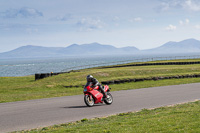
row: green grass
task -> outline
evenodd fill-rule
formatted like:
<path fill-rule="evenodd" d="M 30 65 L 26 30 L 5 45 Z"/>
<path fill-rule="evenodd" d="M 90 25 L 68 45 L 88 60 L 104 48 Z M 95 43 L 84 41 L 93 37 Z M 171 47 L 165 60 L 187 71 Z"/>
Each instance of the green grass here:
<path fill-rule="evenodd" d="M 66 96 L 73 95 L 82 94 L 82 87 L 76 88 L 67 88 L 64 86 L 76 85 L 83 86 L 86 82 L 86 75 L 91 74 L 100 81 L 117 80 L 131 78 L 144 78 L 160 76 L 173 76 L 177 75 L 196 74 L 200 74 L 200 64 L 195 64 L 193 65 L 169 65 L 147 66 L 135 66 L 131 67 L 109 68 L 104 69 L 94 68 L 81 70 L 78 72 L 74 72 L 62 74 L 55 76 L 36 81 L 34 80 L 34 76 L 16 77 L 0 77 L 0 103 L 5 102 L 9 102 L 36 99 L 54 97 Z M 159 86 L 173 85 L 189 83 L 195 83 L 200 82 L 200 78 L 191 78 L 187 79 L 176 79 L 157 81 L 150 81 L 138 82 L 128 83 L 116 85 L 111 85 L 112 91 L 122 90 L 129 89 L 135 89 Z M 194 60 L 176 60 L 179 61 L 199 61 L 200 59 L 196 59 Z M 156 61 L 159 62 L 165 62 L 163 61 Z"/>
<path fill-rule="evenodd" d="M 126 90 L 133 89 L 147 88 L 152 87 L 166 86 L 173 85 L 187 84 L 192 83 L 198 83 L 200 82 L 200 78 L 192 78 L 194 79 L 190 78 L 191 79 L 187 78 L 189 79 L 169 79 L 165 80 L 153 81 L 149 81 L 137 82 L 127 83 L 119 84 L 109 85 L 112 89 L 112 91 Z"/>
<path fill-rule="evenodd" d="M 28 132 L 33 133 L 40 132 L 51 133 L 49 132 L 60 133 L 64 132 L 77 133 L 93 132 L 98 133 L 151 133 L 158 132 L 167 133 L 171 132 L 190 133 L 196 133 L 200 132 L 200 101 L 196 101 L 196 102 L 178 105 L 176 105 L 172 107 L 165 107 L 157 108 L 152 110 L 144 109 L 141 111 L 137 112 L 123 113 L 116 115 L 111 116 L 104 118 L 86 119 L 86 118 L 79 121 L 73 123 L 69 123 L 47 127 L 42 128 L 40 129 L 36 129 L 29 131 L 21 131 L 24 132 Z"/>
<path fill-rule="evenodd" d="M 115 65 L 110 65 L 113 66 L 121 66 L 128 65 L 137 64 L 150 63 L 159 63 L 157 62 L 161 63 L 174 62 L 196 62 L 200 60 L 198 59 L 178 59 L 174 60 L 161 60 L 155 61 L 141 62 L 136 62 L 123 64 Z M 105 68 L 103 67 L 98 67 L 101 68 Z"/>

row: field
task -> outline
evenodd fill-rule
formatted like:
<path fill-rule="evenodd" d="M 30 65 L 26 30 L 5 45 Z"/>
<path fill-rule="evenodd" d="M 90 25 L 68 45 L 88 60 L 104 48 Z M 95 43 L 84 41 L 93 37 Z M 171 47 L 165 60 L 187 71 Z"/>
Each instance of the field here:
<path fill-rule="evenodd" d="M 159 76 L 171 76 L 191 74 L 200 74 L 200 64 L 194 64 L 192 65 L 167 65 L 145 66 L 119 67 L 120 68 L 95 68 L 85 69 L 68 73 L 58 75 L 47 78 L 40 80 L 35 81 L 34 76 L 14 77 L 0 77 L 0 103 L 7 102 L 20 101 L 27 100 L 44 98 L 65 96 L 82 94 L 82 90 L 83 90 L 82 86 L 86 83 L 86 75 L 91 74 L 101 82 L 102 81 L 115 80 L 119 80 L 131 78 L 145 78 Z M 183 84 L 200 82 L 200 78 L 186 78 L 184 79 L 170 79 L 155 81 L 151 81 L 137 82 L 127 83 L 115 85 L 110 85 L 113 91 L 130 89 L 149 88 L 147 87 L 161 86 Z M 181 61 L 199 61 L 200 59 L 195 59 L 191 60 L 175 60 L 176 62 Z M 80 86 L 76 88 L 69 88 L 66 86 Z M 170 62 L 168 61 L 156 61 L 159 62 Z M 169 61 L 172 62 L 174 61 Z"/>
<path fill-rule="evenodd" d="M 40 80 L 35 81 L 34 76 L 14 77 L 0 77 L 0 102 L 10 102 L 27 100 L 44 98 L 65 96 L 82 94 L 83 86 L 86 82 L 86 75 L 91 74 L 101 82 L 103 81 L 116 80 L 130 79 L 137 78 L 148 78 L 162 76 L 171 76 L 193 74 L 200 74 L 200 64 L 194 64 L 192 65 L 166 65 L 144 66 L 119 67 L 115 68 L 93 68 L 80 70 L 54 76 Z M 80 121 L 47 127 L 39 129 L 35 129 L 27 131 L 19 131 L 22 132 L 29 132 L 33 133 L 38 132 L 103 132 L 107 133 L 114 132 L 183 132 L 200 132 L 199 121 L 200 123 L 200 101 L 196 101 L 191 103 L 176 105 L 169 107 L 162 107 L 150 110 L 146 109 L 136 112 L 123 113 L 107 117 L 101 118 L 89 119 L 89 120 L 85 118 Z M 110 85 L 113 91 L 145 88 L 158 86 L 162 86 L 182 84 L 195 83 L 200 82 L 200 78 L 184 78 L 182 79 L 168 79 L 153 81 L 153 80 Z M 199 61 L 199 59 L 194 60 L 177 60 L 175 61 Z M 80 86 L 70 88 L 66 86 Z M 167 61 L 156 61 L 159 62 L 169 62 Z"/>
<path fill-rule="evenodd" d="M 85 118 L 80 121 L 47 127 L 42 128 L 40 129 L 36 129 L 28 131 L 21 131 L 24 132 L 28 132 L 32 133 L 41 132 L 53 132 L 58 133 L 65 132 L 76 133 L 78 132 L 83 133 L 87 132 L 104 133 L 126 133 L 131 133 L 138 132 L 142 133 L 149 132 L 147 133 L 162 132 L 166 133 L 171 132 L 185 132 L 196 133 L 200 132 L 200 128 L 199 124 L 200 120 L 200 101 L 196 101 L 196 102 L 178 105 L 177 105 L 170 107 L 163 107 L 150 110 L 146 109 L 141 110 L 143 111 L 135 112 L 123 113 L 103 118 L 99 118 L 91 119 L 89 120 Z"/>

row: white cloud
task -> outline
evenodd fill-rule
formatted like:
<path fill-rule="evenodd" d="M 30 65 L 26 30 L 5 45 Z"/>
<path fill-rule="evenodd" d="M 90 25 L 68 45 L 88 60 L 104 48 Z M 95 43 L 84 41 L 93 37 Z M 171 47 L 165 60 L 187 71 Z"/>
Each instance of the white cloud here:
<path fill-rule="evenodd" d="M 185 20 L 186 24 L 189 24 L 190 21 L 191 20 L 187 19 Z"/>
<path fill-rule="evenodd" d="M 142 18 L 138 17 L 133 19 L 135 20 L 133 21 L 142 21 Z"/>
<path fill-rule="evenodd" d="M 170 6 L 169 3 L 162 2 L 156 9 L 158 12 L 162 11 L 160 12 L 165 11 L 169 10 Z"/>
<path fill-rule="evenodd" d="M 196 0 L 187 0 L 183 3 L 183 7 L 190 10 L 195 11 L 200 11 L 200 2 Z"/>
<path fill-rule="evenodd" d="M 176 30 L 177 27 L 173 25 L 170 24 L 169 26 L 164 29 L 168 31 L 172 31 Z"/>
<path fill-rule="evenodd" d="M 132 19 L 128 20 L 131 22 L 138 22 L 142 21 L 142 18 L 141 17 L 137 17 Z"/>
<path fill-rule="evenodd" d="M 195 28 L 199 30 L 200 30 L 200 25 L 195 25 Z"/>
<path fill-rule="evenodd" d="M 184 23 L 181 19 L 179 22 L 180 25 L 183 25 Z"/>
<path fill-rule="evenodd" d="M 72 19 L 72 15 L 70 14 L 66 14 L 63 16 L 58 16 L 54 18 L 52 18 L 52 20 L 63 21 L 67 21 L 71 19 Z"/>
<path fill-rule="evenodd" d="M 155 9 L 159 12 L 167 11 L 173 8 L 181 8 L 182 6 L 182 2 L 185 0 L 165 0 L 167 1 L 162 1 L 158 7 Z"/>
<path fill-rule="evenodd" d="M 105 25 L 106 24 L 99 19 L 85 18 L 83 18 L 79 21 L 78 21 L 76 25 L 80 28 L 80 31 L 92 31 L 98 29 L 102 29 Z"/>
<path fill-rule="evenodd" d="M 191 22 L 190 21 L 189 19 L 184 19 L 186 20 L 180 20 L 179 23 L 181 25 L 187 25 Z"/>
<path fill-rule="evenodd" d="M 160 5 L 155 9 L 160 12 L 161 11 L 167 11 L 171 9 L 176 9 L 180 8 L 179 9 L 181 8 L 185 10 L 196 11 L 200 11 L 200 1 L 198 0 L 165 0 L 167 1 L 162 1 Z"/>
<path fill-rule="evenodd" d="M 7 10 L 4 12 L 0 12 L 0 17 L 7 18 L 15 18 L 20 17 L 24 18 L 33 17 L 39 17 L 43 16 L 43 13 L 35 9 L 31 8 L 23 7 L 25 8 L 17 9 L 11 9 Z"/>

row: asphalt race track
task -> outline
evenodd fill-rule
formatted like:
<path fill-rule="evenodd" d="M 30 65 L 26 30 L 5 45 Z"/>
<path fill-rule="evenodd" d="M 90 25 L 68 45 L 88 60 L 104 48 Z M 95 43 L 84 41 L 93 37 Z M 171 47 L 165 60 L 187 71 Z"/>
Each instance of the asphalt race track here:
<path fill-rule="evenodd" d="M 0 103 L 0 132 L 5 132 L 16 131 L 35 128 L 70 122 L 80 120 L 84 118 L 90 118 L 106 116 L 123 112 L 138 111 L 144 108 L 152 108 L 186 102 L 192 101 L 200 99 L 200 83 L 193 83 L 195 84 L 190 84 L 170 86 L 160 87 L 146 88 L 134 90 L 121 91 L 111 92 L 112 96 L 113 94 L 114 101 L 112 105 L 99 104 L 93 107 L 87 107 L 83 100 L 83 95 L 71 96 L 52 98 L 34 100 L 14 102 L 8 103 Z"/>

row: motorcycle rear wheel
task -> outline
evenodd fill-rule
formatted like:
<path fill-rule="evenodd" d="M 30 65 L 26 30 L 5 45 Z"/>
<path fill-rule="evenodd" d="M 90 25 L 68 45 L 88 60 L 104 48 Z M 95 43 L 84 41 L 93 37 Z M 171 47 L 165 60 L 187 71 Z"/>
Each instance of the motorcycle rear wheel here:
<path fill-rule="evenodd" d="M 86 95 L 84 96 L 84 100 L 85 104 L 89 107 L 92 107 L 94 104 L 94 99 L 91 95 L 91 98 L 90 95 Z"/>
<path fill-rule="evenodd" d="M 108 105 L 112 104 L 113 100 L 113 98 L 111 94 L 112 93 L 107 92 L 106 95 L 107 93 L 107 98 L 104 99 L 104 102 Z"/>

